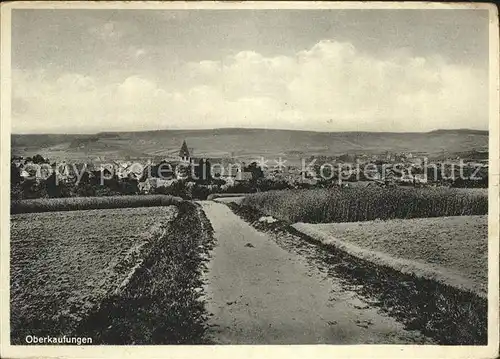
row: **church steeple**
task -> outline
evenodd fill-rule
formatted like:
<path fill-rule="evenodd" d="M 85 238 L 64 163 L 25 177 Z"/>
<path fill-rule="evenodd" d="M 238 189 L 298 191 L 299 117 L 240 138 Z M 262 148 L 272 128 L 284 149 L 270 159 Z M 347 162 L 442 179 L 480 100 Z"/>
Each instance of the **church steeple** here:
<path fill-rule="evenodd" d="M 186 141 L 184 140 L 182 144 L 181 148 L 179 152 L 179 158 L 181 161 L 188 162 L 190 161 L 190 154 L 187 145 Z"/>

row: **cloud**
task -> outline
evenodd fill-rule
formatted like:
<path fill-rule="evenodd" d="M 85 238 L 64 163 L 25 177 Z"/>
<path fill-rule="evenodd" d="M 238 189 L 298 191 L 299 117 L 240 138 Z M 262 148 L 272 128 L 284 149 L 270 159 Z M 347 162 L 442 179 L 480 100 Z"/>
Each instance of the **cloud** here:
<path fill-rule="evenodd" d="M 142 57 L 143 56 L 147 53 L 146 50 L 142 49 L 137 49 L 134 54 L 136 58 Z"/>
<path fill-rule="evenodd" d="M 171 128 L 252 127 L 283 128 L 328 131 L 360 130 L 369 131 L 426 131 L 438 128 L 488 128 L 488 75 L 486 71 L 451 63 L 438 56 L 416 57 L 405 51 L 397 51 L 380 58 L 357 50 L 351 43 L 324 40 L 292 56 L 267 57 L 252 51 L 238 52 L 219 61 L 208 60 L 186 63 L 180 67 L 168 83 L 160 80 L 161 76 L 151 77 L 138 73 L 123 74 L 119 80 L 108 81 L 74 73 L 61 74 L 55 78 L 47 76 L 43 71 L 14 72 L 13 130 L 19 132 L 90 132 L 104 130 L 131 130 Z"/>
<path fill-rule="evenodd" d="M 88 33 L 100 40 L 105 41 L 117 41 L 122 38 L 123 34 L 120 30 L 117 29 L 116 23 L 112 21 L 109 21 L 99 26 L 94 26 L 88 29 Z"/>

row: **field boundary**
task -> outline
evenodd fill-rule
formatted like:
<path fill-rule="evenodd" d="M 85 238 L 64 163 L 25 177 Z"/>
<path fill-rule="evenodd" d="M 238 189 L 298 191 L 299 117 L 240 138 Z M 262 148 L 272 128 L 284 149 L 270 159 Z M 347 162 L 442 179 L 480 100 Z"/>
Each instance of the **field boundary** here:
<path fill-rule="evenodd" d="M 319 230 L 312 228 L 310 224 L 300 222 L 291 225 L 292 228 L 318 241 L 325 246 L 331 246 L 343 251 L 353 256 L 370 262 L 376 265 L 386 266 L 403 273 L 430 280 L 433 280 L 443 284 L 452 286 L 460 290 L 472 292 L 482 298 L 487 299 L 487 293 L 479 289 L 472 281 L 468 279 L 449 272 L 446 268 L 434 265 L 407 259 L 395 257 L 385 253 L 364 248 L 338 239 L 331 235 L 327 235 Z"/>
<path fill-rule="evenodd" d="M 77 197 L 55 198 L 48 198 L 17 200 L 11 201 L 10 210 L 10 214 L 33 213 L 37 213 L 59 211 L 70 211 L 100 209 L 127 208 L 148 207 L 177 205 L 184 201 L 182 198 L 168 195 L 131 195 L 129 196 L 115 196 L 93 197 Z"/>

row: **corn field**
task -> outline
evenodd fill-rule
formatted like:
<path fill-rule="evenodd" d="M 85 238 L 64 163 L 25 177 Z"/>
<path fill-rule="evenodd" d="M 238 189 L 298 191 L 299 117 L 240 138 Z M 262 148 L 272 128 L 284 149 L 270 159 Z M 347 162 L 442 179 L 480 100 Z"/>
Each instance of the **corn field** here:
<path fill-rule="evenodd" d="M 83 210 L 96 209 L 129 208 L 161 206 L 175 205 L 181 202 L 182 198 L 166 195 L 143 195 L 141 196 L 118 196 L 96 197 L 79 197 L 57 198 L 47 198 L 11 201 L 11 214 L 43 212 Z"/>
<path fill-rule="evenodd" d="M 288 222 L 324 223 L 365 221 L 379 219 L 383 220 L 392 219 L 470 215 L 483 215 L 488 213 L 488 201 L 487 192 L 483 190 L 468 190 L 444 188 L 403 188 L 354 187 L 352 188 L 272 191 L 253 194 L 246 197 L 241 204 L 255 208 L 267 214 Z"/>

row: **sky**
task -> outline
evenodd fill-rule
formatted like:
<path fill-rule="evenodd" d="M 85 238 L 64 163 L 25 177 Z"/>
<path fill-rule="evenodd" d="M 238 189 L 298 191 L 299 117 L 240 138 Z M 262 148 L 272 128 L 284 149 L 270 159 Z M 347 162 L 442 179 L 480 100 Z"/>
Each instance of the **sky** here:
<path fill-rule="evenodd" d="M 12 132 L 17 133 L 92 133 L 102 131 L 132 131 L 166 129 L 193 129 L 231 127 L 270 128 L 323 131 L 372 131 L 413 132 L 459 128 L 488 129 L 488 10 L 103 10 L 34 10 L 14 9 L 12 13 Z"/>

